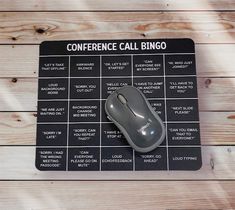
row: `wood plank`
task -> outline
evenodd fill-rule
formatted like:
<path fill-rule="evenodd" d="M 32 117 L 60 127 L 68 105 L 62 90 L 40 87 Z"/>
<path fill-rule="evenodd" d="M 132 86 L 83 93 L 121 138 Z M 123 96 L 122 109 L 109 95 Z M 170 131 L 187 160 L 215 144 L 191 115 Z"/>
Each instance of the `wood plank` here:
<path fill-rule="evenodd" d="M 234 89 L 235 85 L 235 78 L 198 78 L 198 85 L 199 105 L 199 109 L 207 111 L 208 110 L 212 111 L 221 110 L 231 111 L 235 110 L 235 93 Z"/>
<path fill-rule="evenodd" d="M 36 143 L 36 112 L 0 112 L 0 145 L 35 145 Z"/>
<path fill-rule="evenodd" d="M 202 144 L 209 145 L 218 145 L 222 144 L 226 145 L 226 144 L 230 145 L 234 145 L 235 143 L 235 113 L 233 112 L 200 112 L 200 120 L 201 140 Z"/>
<path fill-rule="evenodd" d="M 36 133 L 36 112 L 0 112 L 0 145 L 35 145 Z M 201 112 L 200 115 L 201 137 L 201 141 L 202 145 L 235 145 L 235 112 Z"/>
<path fill-rule="evenodd" d="M 220 76 L 227 77 L 235 77 L 235 73 L 234 69 L 235 63 L 235 44 L 196 44 L 196 49 L 197 73 L 199 77 L 209 77 L 207 76 L 216 77 Z M 37 77 L 38 73 L 38 67 L 39 45 L 0 45 L 0 67 L 1 65 L 0 73 L 0 77 Z"/>
<path fill-rule="evenodd" d="M 48 11 L 87 11 L 92 10 L 99 11 L 110 10 L 114 11 L 127 10 L 157 10 L 218 10 L 235 10 L 235 4 L 233 0 L 206 0 L 208 1 L 200 0 L 181 0 L 180 3 L 176 0 L 167 0 L 169 1 L 161 0 L 147 0 L 143 1 L 137 0 L 117 1 L 113 0 L 99 0 L 98 4 L 96 0 L 69 0 L 65 1 L 53 0 L 48 1 L 44 0 L 38 0 L 30 1 L 26 4 L 22 4 L 21 0 L 12 0 L 11 2 L 5 1 L 1 1 L 0 7 L 0 11 L 41 11 L 39 10 Z"/>
<path fill-rule="evenodd" d="M 0 78 L 0 87 L 2 91 L 0 95 L 0 111 L 36 111 L 37 97 L 37 79 L 33 78 L 22 78 L 18 79 L 14 78 Z M 235 84 L 235 78 L 212 78 L 198 78 L 199 102 L 199 107 L 201 111 L 235 111 L 235 94 L 234 90 Z"/>
<path fill-rule="evenodd" d="M 19 147 L 9 146 L 0 146 L 0 180 L 40 180 L 111 180 L 177 180 L 201 180 L 205 179 L 212 180 L 235 179 L 235 146 L 202 146 L 202 156 L 203 164 L 201 169 L 196 171 L 169 171 L 171 172 L 163 171 L 135 171 L 134 173 L 130 171 L 99 171 L 95 172 L 83 171 L 58 172 L 48 171 L 38 171 L 35 167 L 35 147 L 31 146 L 23 146 Z"/>
<path fill-rule="evenodd" d="M 63 12 L 37 12 L 33 13 L 27 12 L 0 12 L 1 25 L 0 32 L 0 44 L 27 43 L 31 43 L 35 44 L 47 40 L 92 39 L 149 38 L 158 38 L 162 37 L 167 38 L 186 37 L 191 38 L 197 43 L 235 43 L 234 35 L 235 33 L 235 12 L 150 12 L 146 13 L 138 12 L 89 12 Z"/>
<path fill-rule="evenodd" d="M 1 67 L 0 72 L 0 76 L 3 77 L 37 77 L 38 75 L 38 69 L 39 51 L 39 47 L 36 45 L 0 45 L 0 65 Z"/>
<path fill-rule="evenodd" d="M 9 111 L 13 110 L 24 111 L 36 111 L 37 95 L 37 83 L 36 79 L 18 79 L 12 78 L 14 79 L 0 79 L 0 86 L 1 90 L 0 99 L 1 103 L 0 104 L 0 111 Z"/>
<path fill-rule="evenodd" d="M 112 181 L 103 181 L 96 182 L 92 181 L 78 182 L 74 181 L 68 182 L 53 182 L 49 181 L 33 182 L 35 181 L 23 182 L 18 182 L 0 182 L 1 189 L 0 196 L 1 201 L 0 205 L 0 209 L 22 210 L 28 209 L 41 210 L 57 210 L 92 209 L 100 210 L 107 209 L 112 210 L 121 209 L 130 210 L 134 209 L 139 210 L 148 210 L 156 209 L 160 210 L 171 209 L 195 209 L 195 205 L 199 209 L 234 209 L 235 205 L 235 181 L 177 181 L 173 182 L 165 181 L 158 182 L 150 181 L 134 181 L 130 182 L 120 181 L 116 182 Z"/>

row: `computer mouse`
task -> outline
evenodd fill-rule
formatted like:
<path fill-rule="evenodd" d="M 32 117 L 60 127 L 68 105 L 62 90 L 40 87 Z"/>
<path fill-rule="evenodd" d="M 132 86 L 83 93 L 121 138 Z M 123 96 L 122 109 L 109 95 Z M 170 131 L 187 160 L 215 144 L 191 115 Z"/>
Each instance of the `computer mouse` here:
<path fill-rule="evenodd" d="M 165 137 L 165 127 L 162 121 L 158 115 L 153 109 L 143 94 L 140 90 L 132 86 L 124 86 L 109 95 L 105 103 L 105 110 L 108 117 L 119 129 L 123 134 L 128 142 L 132 147 L 135 151 L 143 153 L 149 152 L 153 150 L 159 146 L 163 141 Z"/>

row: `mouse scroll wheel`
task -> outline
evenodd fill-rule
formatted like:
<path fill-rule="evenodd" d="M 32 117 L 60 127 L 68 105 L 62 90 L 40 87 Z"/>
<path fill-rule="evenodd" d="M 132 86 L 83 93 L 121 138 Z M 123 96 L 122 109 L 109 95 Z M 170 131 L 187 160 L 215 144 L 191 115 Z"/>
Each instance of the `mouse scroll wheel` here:
<path fill-rule="evenodd" d="M 117 97 L 121 103 L 126 104 L 127 102 L 126 98 L 121 94 L 118 94 Z"/>

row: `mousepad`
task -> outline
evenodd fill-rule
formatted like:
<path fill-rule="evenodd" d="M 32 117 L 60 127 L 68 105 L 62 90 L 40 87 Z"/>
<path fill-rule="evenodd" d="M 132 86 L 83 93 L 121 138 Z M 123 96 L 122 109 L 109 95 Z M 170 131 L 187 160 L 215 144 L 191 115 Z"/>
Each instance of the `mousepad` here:
<path fill-rule="evenodd" d="M 38 95 L 37 130 L 36 143 L 36 167 L 40 170 L 81 171 L 114 171 L 125 170 L 129 171 L 152 170 L 197 170 L 202 166 L 201 153 L 197 85 L 194 42 L 190 39 L 150 39 L 146 40 L 97 40 L 47 41 L 40 44 Z M 105 100 L 114 90 L 126 85 L 132 85 L 140 89 L 163 121 L 167 131 L 165 139 L 161 146 L 151 152 L 143 154 L 134 151 L 128 144 L 122 134 L 112 122 L 107 119 L 104 109 Z"/>

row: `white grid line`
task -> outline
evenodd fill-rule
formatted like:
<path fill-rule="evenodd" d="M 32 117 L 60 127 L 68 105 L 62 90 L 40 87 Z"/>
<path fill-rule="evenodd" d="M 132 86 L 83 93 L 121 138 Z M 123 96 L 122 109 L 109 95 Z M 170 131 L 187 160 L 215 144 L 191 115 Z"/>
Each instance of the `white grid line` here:
<path fill-rule="evenodd" d="M 164 93 L 165 109 L 165 120 L 166 134 L 165 133 L 166 137 L 165 136 L 166 140 L 166 144 L 167 160 L 167 169 L 169 172 L 169 160 L 168 145 L 168 137 L 167 122 L 167 109 L 166 100 L 167 96 L 166 87 L 166 76 L 165 78 L 166 73 L 165 70 L 166 72 L 165 67 L 165 56 L 163 53 L 163 64 L 164 80 Z"/>
<path fill-rule="evenodd" d="M 82 77 L 84 76 L 78 77 L 70 77 L 72 79 L 79 79 L 77 78 L 84 79 L 82 78 L 87 79 L 95 79 L 95 78 L 99 79 L 99 78 L 103 79 L 103 78 L 105 79 L 112 78 L 116 79 L 121 78 L 119 79 L 127 78 L 131 78 L 133 77 L 126 75 L 128 76 L 105 76 L 99 75 L 101 76 L 93 77 Z M 148 75 L 142 76 L 134 75 L 135 78 L 160 78 L 164 76 L 162 75 L 155 75 L 157 76 L 152 75 Z M 165 77 L 169 78 L 173 77 L 171 78 L 184 77 L 193 77 L 197 76 L 193 74 L 191 75 L 166 75 Z M 40 81 L 42 79 L 65 79 L 69 77 L 40 77 L 39 77 Z"/>
<path fill-rule="evenodd" d="M 173 148 L 176 147 L 180 148 L 187 147 L 191 148 L 192 147 L 197 147 L 206 146 L 204 145 L 192 145 L 188 144 L 190 145 L 168 145 L 169 148 Z M 68 147 L 71 148 L 100 148 L 99 144 L 98 146 L 96 145 L 93 146 L 79 145 L 72 145 Z M 51 148 L 67 148 L 67 146 L 60 146 L 52 145 L 54 146 L 48 145 L 37 145 L 37 147 L 42 148 L 46 148 L 44 147 Z M 110 147 L 119 148 L 133 148 L 129 145 L 120 145 L 116 146 L 112 145 L 108 146 L 109 145 L 105 145 L 101 146 L 104 147 L 108 148 Z M 161 145 L 157 147 L 165 148 L 168 146 L 165 145 Z"/>
<path fill-rule="evenodd" d="M 69 99 L 69 101 L 101 101 L 99 100 L 104 101 L 107 99 L 88 98 L 90 99 Z M 167 98 L 167 100 L 196 100 L 199 98 Z M 38 101 L 65 101 L 66 103 L 67 99 L 38 99 Z M 165 98 L 166 97 L 160 98 L 151 98 L 145 97 L 149 100 L 164 100 Z"/>
<path fill-rule="evenodd" d="M 133 53 L 131 56 L 131 81 L 132 87 L 134 85 L 133 80 L 134 80 L 133 77 L 134 76 L 133 69 L 134 68 L 133 65 L 134 65 L 133 58 Z M 133 171 L 135 171 L 135 151 L 133 148 Z"/>
<path fill-rule="evenodd" d="M 154 56 L 155 55 L 195 55 L 195 53 L 156 53 L 158 54 L 154 53 L 144 53 L 140 54 L 134 54 L 134 56 L 139 56 L 146 55 L 146 56 L 150 55 Z M 133 55 L 133 51 L 132 53 L 118 54 L 110 54 L 112 53 L 106 54 L 102 54 L 103 57 L 104 56 L 120 56 Z M 101 56 L 102 55 L 93 54 L 79 54 L 81 55 L 75 54 L 70 54 L 69 56 L 73 57 L 86 56 Z M 66 57 L 69 55 L 40 55 L 39 57 L 41 58 L 42 57 Z"/>
<path fill-rule="evenodd" d="M 167 121 L 168 125 L 170 123 L 174 124 L 172 123 L 199 123 L 199 121 Z M 69 124 L 99 124 L 100 122 L 99 122 L 93 121 L 95 122 L 89 121 L 91 122 L 69 122 Z M 67 121 L 63 122 L 37 122 L 37 124 L 67 124 Z M 113 124 L 113 122 L 108 122 L 109 121 L 105 122 L 101 122 L 102 124 Z M 163 121 L 164 123 L 166 122 L 164 121 Z"/>
<path fill-rule="evenodd" d="M 69 147 L 69 123 L 70 125 L 69 120 L 70 116 L 69 118 L 70 113 L 69 115 L 70 111 L 69 113 L 70 107 L 70 78 L 69 76 L 68 78 L 68 102 L 67 106 L 68 104 L 67 115 L 67 147 L 66 152 L 67 150 L 66 157 L 66 171 L 68 171 L 68 167 L 69 163 L 68 159 Z M 70 76 L 70 57 L 69 55 L 68 70 L 68 75 Z"/>
<path fill-rule="evenodd" d="M 99 153 L 100 157 L 99 166 L 99 170 L 101 171 L 102 164 L 101 163 L 101 158 L 102 158 L 101 154 L 102 150 L 101 146 L 102 142 L 102 137 L 101 139 L 102 135 L 102 131 L 101 127 L 102 123 L 102 99 L 101 101 L 102 97 L 102 76 L 101 78 L 102 72 L 102 55 L 100 55 L 100 79 L 99 77 L 100 83 L 100 111 L 99 109 L 100 113 L 100 123 L 99 121 L 100 127 L 100 140 L 99 138 L 100 142 L 100 155 Z"/>

